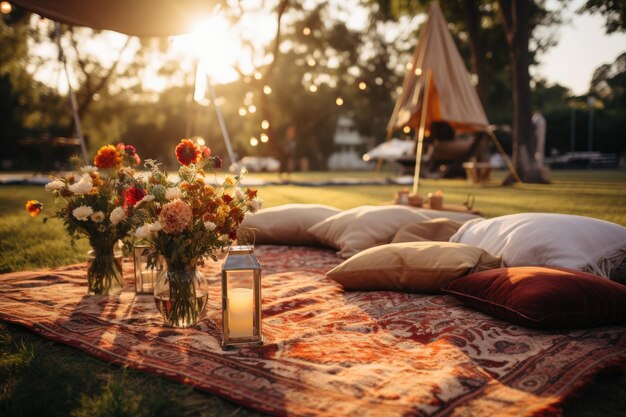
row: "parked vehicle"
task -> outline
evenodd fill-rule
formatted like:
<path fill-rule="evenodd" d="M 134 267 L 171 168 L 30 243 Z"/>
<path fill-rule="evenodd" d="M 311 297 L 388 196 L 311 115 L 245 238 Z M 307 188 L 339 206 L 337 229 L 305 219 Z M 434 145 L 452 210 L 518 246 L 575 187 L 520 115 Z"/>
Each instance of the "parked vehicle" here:
<path fill-rule="evenodd" d="M 275 157 L 271 157 L 246 156 L 231 166 L 230 170 L 234 172 L 234 171 L 238 171 L 244 168 L 251 172 L 278 172 L 280 168 L 280 163 Z"/>

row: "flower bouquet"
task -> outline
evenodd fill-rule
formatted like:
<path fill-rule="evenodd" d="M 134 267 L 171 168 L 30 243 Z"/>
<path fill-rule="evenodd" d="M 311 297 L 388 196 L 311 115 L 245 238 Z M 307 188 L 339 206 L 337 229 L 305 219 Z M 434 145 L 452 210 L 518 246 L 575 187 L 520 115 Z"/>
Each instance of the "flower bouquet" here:
<path fill-rule="evenodd" d="M 76 170 L 64 177 L 51 176 L 52 181 L 45 185 L 45 189 L 53 193 L 60 207 L 53 216 L 62 220 L 69 234 L 73 245 L 77 238 L 85 235 L 88 239 L 93 250 L 89 252 L 88 265 L 88 293 L 94 295 L 105 295 L 118 291 L 123 285 L 121 251 L 116 246 L 119 240 L 127 236 L 132 227 L 132 222 L 128 215 L 132 208 L 132 198 L 127 189 L 133 182 L 134 168 L 141 162 L 133 146 L 118 144 L 117 146 L 107 145 L 100 148 L 94 159 L 94 166 L 82 166 L 81 160 L 75 156 L 71 161 Z M 31 200 L 26 203 L 26 209 L 33 218 L 41 212 L 43 204 L 35 200 Z"/>
<path fill-rule="evenodd" d="M 176 148 L 176 156 L 180 166 L 176 177 L 168 177 L 155 161 L 149 160 L 144 163 L 149 172 L 146 176 L 138 178 L 133 192 L 142 198 L 136 202 L 133 216 L 138 227 L 134 230 L 134 237 L 145 241 L 149 246 L 149 264 L 160 258 L 166 263 L 166 269 L 157 278 L 154 292 L 155 302 L 164 319 L 166 325 L 178 327 L 192 326 L 199 321 L 208 301 L 207 283 L 197 269 L 207 256 L 217 261 L 216 253 L 231 243 L 246 212 L 256 212 L 263 203 L 257 195 L 257 190 L 248 188 L 245 192 L 238 186 L 245 172 L 233 177 L 228 177 L 220 184 L 215 186 L 205 183 L 206 172 L 221 167 L 221 158 L 211 155 L 210 149 L 196 144 L 188 139 L 183 139 Z"/>

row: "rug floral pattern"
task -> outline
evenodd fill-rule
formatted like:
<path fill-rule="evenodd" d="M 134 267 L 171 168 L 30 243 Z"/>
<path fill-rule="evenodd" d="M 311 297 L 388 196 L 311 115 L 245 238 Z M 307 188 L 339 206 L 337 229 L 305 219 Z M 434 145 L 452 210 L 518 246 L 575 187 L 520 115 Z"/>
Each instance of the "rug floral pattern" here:
<path fill-rule="evenodd" d="M 16 272 L 0 276 L 0 319 L 22 325 L 50 339 L 76 347 L 102 359 L 186 383 L 266 413 L 284 416 L 449 416 L 478 415 L 520 416 L 537 414 L 558 404 L 604 367 L 626 365 L 626 326 L 614 326 L 572 331 L 549 332 L 526 329 L 468 309 L 448 295 L 429 296 L 394 292 L 347 292 L 323 274 L 342 261 L 331 250 L 299 247 L 261 246 L 255 249 L 263 268 L 263 320 L 265 345 L 229 351 L 221 350 L 220 263 L 209 263 L 202 269 L 212 283 L 207 317 L 194 329 L 164 328 L 151 296 L 132 293 L 132 263 L 124 264 L 125 292 L 111 297 L 86 297 L 86 272 L 82 264 L 48 270 Z"/>

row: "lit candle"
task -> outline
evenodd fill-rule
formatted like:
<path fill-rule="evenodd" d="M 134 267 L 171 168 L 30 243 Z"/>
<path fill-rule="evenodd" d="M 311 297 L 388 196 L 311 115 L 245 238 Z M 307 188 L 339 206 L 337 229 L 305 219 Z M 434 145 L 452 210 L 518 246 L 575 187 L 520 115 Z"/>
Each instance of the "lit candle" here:
<path fill-rule="evenodd" d="M 253 312 L 254 306 L 252 289 L 246 288 L 233 288 L 228 291 L 228 308 L 229 312 L 228 316 L 230 333 L 231 337 L 253 337 Z"/>
<path fill-rule="evenodd" d="M 154 286 L 155 279 L 155 275 L 156 275 L 154 270 L 150 269 L 151 270 L 142 271 L 141 274 L 141 280 L 140 287 L 141 285 L 141 290 L 145 292 L 149 292 L 153 290 Z"/>

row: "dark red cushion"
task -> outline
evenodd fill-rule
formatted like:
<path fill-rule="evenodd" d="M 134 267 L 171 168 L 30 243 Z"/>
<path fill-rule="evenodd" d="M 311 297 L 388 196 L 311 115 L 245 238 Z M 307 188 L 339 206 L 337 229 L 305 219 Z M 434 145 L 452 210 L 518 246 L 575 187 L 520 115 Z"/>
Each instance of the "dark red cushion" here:
<path fill-rule="evenodd" d="M 483 312 L 502 319 L 529 327 L 543 329 L 564 329 L 590 327 L 608 324 L 617 324 L 626 323 L 626 286 L 598 276 L 579 271 L 561 268 L 533 267 L 512 267 L 490 270 L 469 275 L 451 282 L 442 288 L 443 292 L 456 296 L 466 305 Z"/>

